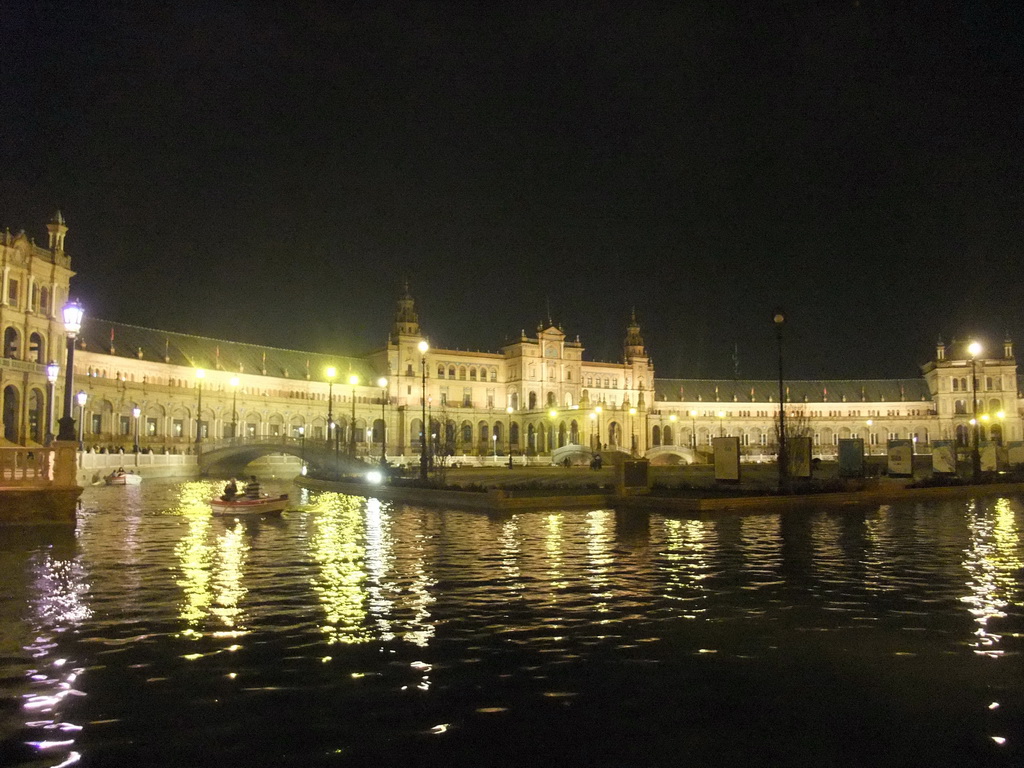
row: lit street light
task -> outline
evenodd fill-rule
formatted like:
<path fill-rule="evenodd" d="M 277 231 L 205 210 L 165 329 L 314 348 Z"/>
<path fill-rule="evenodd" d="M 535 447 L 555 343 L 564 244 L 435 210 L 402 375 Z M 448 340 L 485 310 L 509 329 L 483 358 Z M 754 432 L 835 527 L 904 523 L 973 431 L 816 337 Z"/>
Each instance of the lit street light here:
<path fill-rule="evenodd" d="M 349 382 L 352 387 L 351 404 L 351 422 L 349 426 L 349 455 L 351 459 L 355 459 L 356 451 L 355 422 L 356 424 L 356 387 L 359 382 L 359 377 L 355 374 L 351 374 L 349 378 Z"/>
<path fill-rule="evenodd" d="M 385 377 L 380 377 L 377 382 L 381 390 L 381 465 L 383 466 L 387 464 L 386 453 L 386 440 L 387 426 L 385 412 L 385 405 L 388 399 L 388 379 Z"/>
<path fill-rule="evenodd" d="M 720 437 L 725 437 L 724 428 L 724 421 L 726 417 L 726 411 L 721 410 L 716 413 L 719 420 L 720 428 Z"/>
<path fill-rule="evenodd" d="M 698 414 L 697 410 L 692 409 L 688 412 L 691 418 L 691 446 L 695 452 L 697 445 L 696 430 L 695 425 L 696 421 L 696 417 Z"/>
<path fill-rule="evenodd" d="M 135 421 L 133 453 L 138 454 L 140 450 L 139 439 L 139 430 L 141 411 L 137 406 L 132 409 L 132 414 Z"/>
<path fill-rule="evenodd" d="M 778 361 L 779 398 L 779 417 L 778 478 L 779 490 L 784 491 L 788 484 L 788 460 L 785 423 L 785 400 L 783 354 L 783 327 L 785 320 L 785 316 L 781 309 L 774 312 L 773 319 L 776 330 Z"/>
<path fill-rule="evenodd" d="M 48 385 L 47 396 L 48 396 L 45 434 L 44 439 L 44 444 L 48 445 L 54 440 L 53 429 L 54 403 L 55 393 L 55 386 L 60 370 L 59 364 L 52 360 L 46 367 L 46 374 Z"/>
<path fill-rule="evenodd" d="M 508 463 L 509 469 L 513 469 L 512 446 L 512 419 L 513 407 L 510 405 L 505 409 L 508 417 L 508 436 L 507 440 L 508 444 L 508 455 L 509 459 Z"/>
<path fill-rule="evenodd" d="M 336 375 L 336 367 L 330 366 L 325 369 L 325 375 L 328 381 L 329 385 L 326 446 L 330 449 L 332 440 L 332 430 L 334 429 L 333 414 L 333 380 Z"/>
<path fill-rule="evenodd" d="M 973 417 L 971 421 L 972 429 L 972 482 L 976 484 L 980 482 L 981 476 L 981 464 L 979 438 L 979 429 L 977 407 L 977 374 L 976 370 L 977 358 L 981 353 L 983 348 L 979 342 L 975 341 L 969 344 L 968 351 L 971 356 L 972 382 L 972 411 Z"/>
<path fill-rule="evenodd" d="M 58 421 L 59 427 L 58 440 L 65 441 L 75 441 L 75 425 L 72 413 L 72 401 L 74 370 L 74 360 L 75 340 L 81 328 L 84 313 L 84 309 L 75 299 L 65 305 L 62 311 L 67 339 L 67 362 L 65 372 L 65 387 L 63 417 Z"/>
<path fill-rule="evenodd" d="M 429 348 L 429 344 L 425 340 L 421 340 L 417 346 L 421 354 L 421 375 L 422 379 L 421 402 L 421 423 L 422 427 L 420 443 L 420 479 L 425 482 L 427 479 L 428 462 L 426 445 L 428 430 L 426 419 L 426 360 L 425 355 Z"/>
<path fill-rule="evenodd" d="M 637 409 L 634 407 L 630 407 L 629 410 L 630 419 L 629 421 L 630 425 L 631 443 L 631 456 L 635 456 L 637 452 L 637 444 L 635 431 L 634 427 L 635 423 L 634 418 L 637 413 Z"/>

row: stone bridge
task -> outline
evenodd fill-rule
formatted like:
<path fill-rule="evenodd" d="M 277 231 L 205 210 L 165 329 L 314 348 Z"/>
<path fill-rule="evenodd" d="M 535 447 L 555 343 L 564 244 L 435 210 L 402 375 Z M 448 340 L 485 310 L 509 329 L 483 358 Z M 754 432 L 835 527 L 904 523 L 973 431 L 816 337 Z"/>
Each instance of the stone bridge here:
<path fill-rule="evenodd" d="M 280 437 L 260 438 L 239 437 L 220 440 L 207 440 L 201 444 L 197 464 L 202 475 L 217 474 L 223 475 L 240 472 L 249 463 L 263 456 L 274 454 L 286 454 L 301 458 L 315 473 L 342 474 L 365 471 L 369 465 L 359 460 L 348 457 L 344 447 L 329 446 L 322 440 Z"/>

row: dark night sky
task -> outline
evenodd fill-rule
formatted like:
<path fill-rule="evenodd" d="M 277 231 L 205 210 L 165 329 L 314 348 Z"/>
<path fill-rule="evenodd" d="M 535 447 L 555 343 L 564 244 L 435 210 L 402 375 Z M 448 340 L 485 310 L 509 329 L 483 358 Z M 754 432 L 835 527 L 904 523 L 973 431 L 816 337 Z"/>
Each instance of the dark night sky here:
<path fill-rule="evenodd" d="M 936 336 L 980 334 L 995 348 L 1005 329 L 1024 345 L 1022 248 L 1024 117 L 1024 21 L 1018 3 L 806 2 L 520 4 L 224 3 L 165 4 L 7 3 L 0 15 L 0 226 L 27 230 L 45 243 L 45 220 L 59 206 L 69 223 L 68 248 L 79 274 L 73 288 L 95 316 L 146 326 L 309 350 L 361 353 L 383 343 L 402 278 L 409 277 L 425 330 L 436 345 L 491 350 L 550 314 L 597 359 L 618 359 L 629 310 L 635 305 L 660 376 L 729 377 L 738 344 L 740 377 L 773 375 L 772 307 L 787 308 L 790 373 L 806 377 L 908 377 L 932 353 Z"/>

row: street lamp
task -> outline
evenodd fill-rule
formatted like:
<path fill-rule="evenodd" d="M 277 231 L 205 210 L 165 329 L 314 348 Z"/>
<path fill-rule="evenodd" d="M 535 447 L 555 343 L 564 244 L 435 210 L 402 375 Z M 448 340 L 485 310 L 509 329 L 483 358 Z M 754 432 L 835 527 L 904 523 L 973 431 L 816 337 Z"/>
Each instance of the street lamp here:
<path fill-rule="evenodd" d="M 429 348 L 429 344 L 425 340 L 421 340 L 417 346 L 421 354 L 421 376 L 422 380 L 421 399 L 421 417 L 420 474 L 421 481 L 427 481 L 427 476 L 428 462 L 426 444 L 428 430 L 426 422 L 426 362 L 425 355 Z"/>
<path fill-rule="evenodd" d="M 497 434 L 492 433 L 492 452 L 495 464 L 497 464 L 496 444 L 497 442 Z"/>
<path fill-rule="evenodd" d="M 697 446 L 696 429 L 695 430 L 696 416 L 698 415 L 698 411 L 692 408 L 689 412 L 691 419 L 691 445 L 695 452 Z"/>
<path fill-rule="evenodd" d="M 305 434 L 305 430 L 304 426 L 299 426 L 298 430 L 300 438 L 300 453 L 301 463 L 300 472 L 304 477 L 306 474 L 306 465 L 304 457 Z"/>
<path fill-rule="evenodd" d="M 54 440 L 53 429 L 54 399 L 55 393 L 55 386 L 60 370 L 59 364 L 54 361 L 50 361 L 46 367 L 46 375 L 48 384 L 47 397 L 48 395 L 46 424 L 44 444 L 48 445 Z"/>
<path fill-rule="evenodd" d="M 80 409 L 79 428 L 79 432 L 78 439 L 80 452 L 84 450 L 84 408 L 88 399 L 87 393 L 83 390 L 78 392 L 76 398 Z M 72 440 L 74 439 L 74 435 L 72 435 Z M 72 421 L 72 429 L 73 427 L 73 419 Z"/>
<path fill-rule="evenodd" d="M 135 420 L 134 439 L 133 453 L 138 454 L 140 449 L 139 440 L 139 428 L 141 412 L 140 407 L 134 407 L 132 410 L 132 414 Z"/>
<path fill-rule="evenodd" d="M 596 417 L 596 422 L 597 432 L 596 439 L 598 452 L 602 451 L 601 428 L 601 416 L 603 409 L 601 405 L 597 405 L 594 410 Z"/>
<path fill-rule="evenodd" d="M 237 439 L 237 391 L 240 381 L 236 375 L 230 378 L 230 384 L 233 390 L 232 411 L 232 439 Z"/>
<path fill-rule="evenodd" d="M 381 438 L 381 466 L 387 464 L 386 455 L 386 435 L 387 429 L 385 412 L 385 408 L 388 392 L 388 378 L 381 376 L 377 382 L 381 389 L 381 421 L 382 425 Z"/>
<path fill-rule="evenodd" d="M 202 382 L 205 377 L 205 370 L 200 368 L 196 370 L 195 374 L 197 381 L 197 392 L 198 398 L 197 407 L 195 444 L 199 446 L 202 440 L 202 423 L 201 419 L 202 403 Z"/>
<path fill-rule="evenodd" d="M 510 405 L 505 409 L 508 417 L 508 436 L 507 440 L 508 444 L 509 469 L 513 469 L 512 446 L 511 438 L 512 434 L 511 432 L 513 407 Z"/>
<path fill-rule="evenodd" d="M 335 367 L 330 366 L 325 369 L 325 374 L 329 384 L 328 410 L 326 444 L 330 449 L 332 438 L 332 431 L 334 427 L 333 416 L 333 380 L 337 373 Z"/>
<path fill-rule="evenodd" d="M 777 309 L 773 316 L 776 332 L 778 359 L 779 400 L 779 438 L 778 461 L 778 482 L 780 491 L 786 489 L 788 476 L 788 461 L 785 424 L 785 400 L 783 354 L 783 327 L 785 320 L 785 316 L 781 309 Z"/>
<path fill-rule="evenodd" d="M 359 382 L 359 377 L 355 374 L 351 374 L 349 378 L 349 382 L 352 387 L 351 404 L 351 422 L 349 428 L 349 452 L 350 458 L 354 459 L 356 451 L 355 426 L 356 398 L 356 386 Z"/>
<path fill-rule="evenodd" d="M 74 370 L 74 358 L 75 340 L 81 328 L 84 312 L 83 306 L 75 300 L 71 300 L 63 308 L 62 312 L 67 338 L 67 362 L 65 372 L 65 386 L 63 416 L 58 422 L 59 428 L 57 439 L 63 441 L 75 441 L 75 425 L 72 413 L 72 401 Z"/>
<path fill-rule="evenodd" d="M 982 353 L 982 347 L 979 342 L 975 341 L 969 344 L 968 351 L 971 356 L 972 378 L 972 409 L 973 417 L 971 421 L 972 429 L 972 482 L 976 484 L 981 481 L 981 464 L 979 440 L 979 431 L 977 407 L 977 375 L 976 371 L 977 357 Z"/>
<path fill-rule="evenodd" d="M 631 456 L 636 456 L 636 438 L 634 426 L 635 424 L 634 418 L 637 413 L 637 409 L 634 407 L 629 407 L 630 423 L 631 445 Z"/>
<path fill-rule="evenodd" d="M 726 417 L 726 411 L 721 410 L 716 413 L 719 420 L 720 428 L 720 437 L 724 437 L 724 421 Z"/>

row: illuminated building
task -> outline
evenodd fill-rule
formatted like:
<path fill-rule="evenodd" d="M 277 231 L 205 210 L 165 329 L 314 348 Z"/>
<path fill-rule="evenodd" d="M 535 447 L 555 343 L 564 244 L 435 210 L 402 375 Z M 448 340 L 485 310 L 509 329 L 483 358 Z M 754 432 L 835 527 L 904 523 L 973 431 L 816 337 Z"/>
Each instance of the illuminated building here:
<path fill-rule="evenodd" d="M 583 344 L 549 321 L 491 353 L 456 350 L 425 336 L 407 286 L 400 296 L 386 345 L 365 357 L 349 357 L 239 343 L 86 318 L 76 349 L 74 389 L 86 392 L 84 444 L 132 448 L 135 436 L 134 408 L 140 408 L 139 441 L 143 449 L 189 451 L 200 434 L 204 443 L 234 437 L 328 439 L 328 413 L 337 427 L 336 440 L 366 457 L 379 456 L 385 437 L 390 460 L 417 461 L 421 433 L 432 436 L 431 451 L 493 461 L 511 446 L 513 454 L 547 455 L 561 446 L 594 444 L 667 462 L 690 461 L 720 434 L 737 436 L 748 458 L 769 460 L 773 456 L 779 388 L 776 380 L 657 379 L 634 314 L 626 325 L 621 362 L 587 361 Z M 872 452 L 882 452 L 888 439 L 914 439 L 922 451 L 935 439 L 966 439 L 972 414 L 970 362 L 961 344 L 940 345 L 918 379 L 787 381 L 787 423 L 791 414 L 813 439 L 817 456 L 833 456 L 838 439 L 860 436 Z M 59 213 L 49 225 L 49 249 L 34 245 L 24 233 L 0 237 L 0 326 L 4 335 L 4 359 L 0 361 L 4 435 L 12 443 L 41 442 L 45 429 L 46 360 L 60 351 L 64 336 L 57 310 L 67 298 L 72 271 L 63 243 L 67 228 Z M 998 357 L 985 352 L 976 360 L 982 440 L 1021 440 L 1020 397 L 1012 342 L 1006 340 Z M 332 389 L 328 367 L 344 380 L 355 375 L 360 384 Z M 429 413 L 430 429 L 422 430 L 423 412 Z"/>

